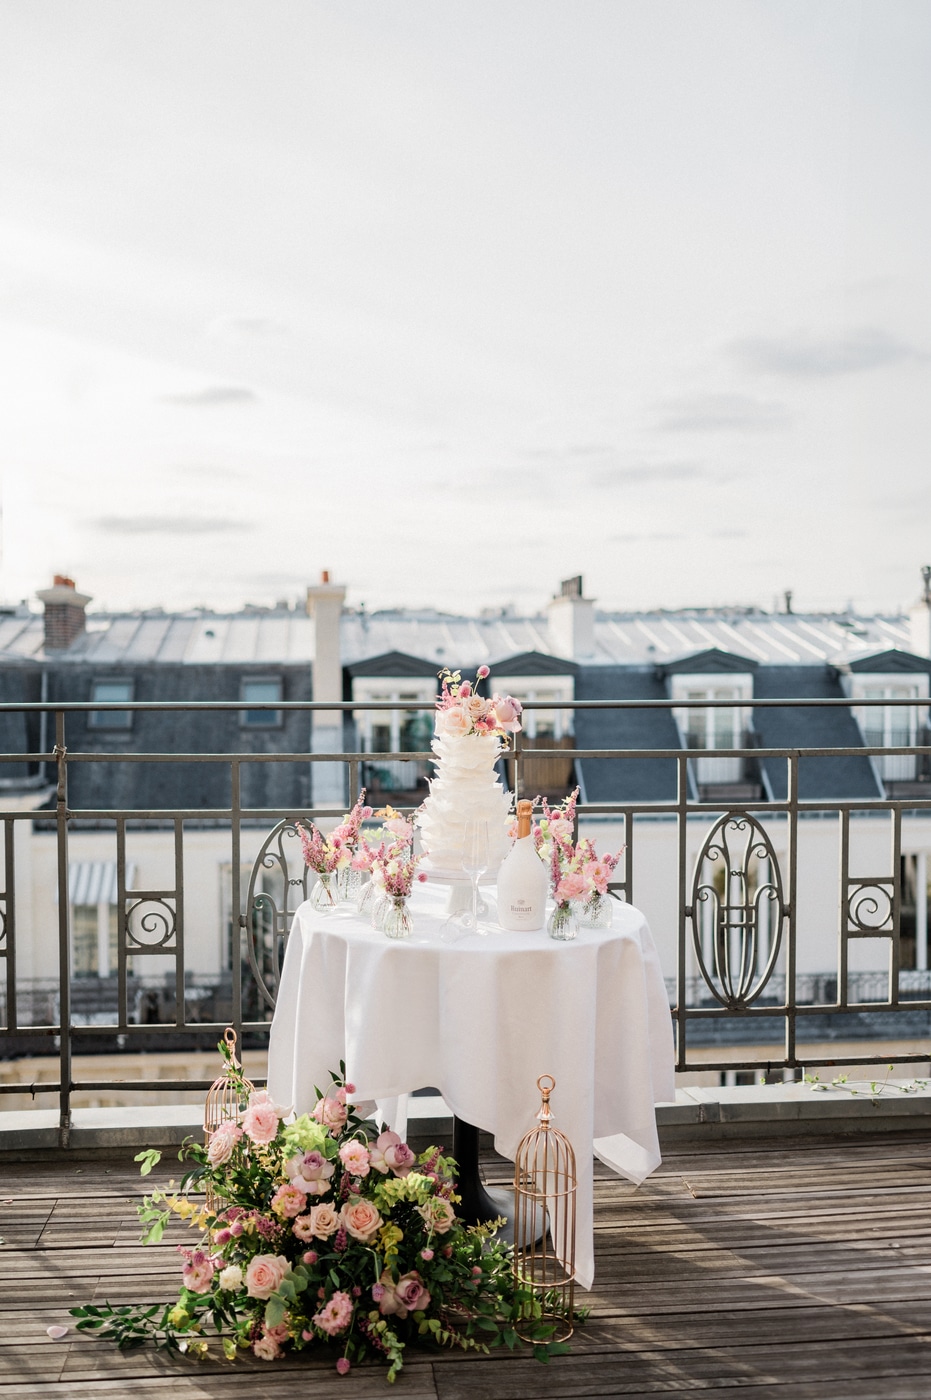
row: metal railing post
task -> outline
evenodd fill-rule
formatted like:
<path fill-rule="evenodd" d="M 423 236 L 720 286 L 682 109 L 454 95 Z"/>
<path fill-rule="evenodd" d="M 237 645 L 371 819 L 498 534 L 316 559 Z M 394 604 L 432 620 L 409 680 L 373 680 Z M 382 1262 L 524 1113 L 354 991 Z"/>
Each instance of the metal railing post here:
<path fill-rule="evenodd" d="M 59 1145 L 64 1150 L 70 1145 L 71 1119 L 70 1097 L 72 1078 L 70 919 L 67 790 L 67 756 L 64 712 L 55 711 L 56 740 L 55 751 L 57 770 L 56 805 L 59 950 L 59 1045 L 60 1077 L 59 1098 L 60 1102 Z"/>

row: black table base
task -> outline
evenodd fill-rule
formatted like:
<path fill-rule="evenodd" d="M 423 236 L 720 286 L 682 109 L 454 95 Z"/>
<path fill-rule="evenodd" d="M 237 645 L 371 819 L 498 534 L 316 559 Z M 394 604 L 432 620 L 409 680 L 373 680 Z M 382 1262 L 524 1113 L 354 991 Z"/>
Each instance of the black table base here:
<path fill-rule="evenodd" d="M 479 1128 L 454 1116 L 453 1141 L 453 1154 L 458 1166 L 458 1180 L 457 1191 L 462 1199 L 456 1211 L 466 1224 L 478 1224 L 501 1217 L 507 1222 L 497 1231 L 497 1237 L 508 1243 L 514 1243 L 514 1189 L 504 1188 L 488 1188 L 481 1182 L 479 1167 Z"/>

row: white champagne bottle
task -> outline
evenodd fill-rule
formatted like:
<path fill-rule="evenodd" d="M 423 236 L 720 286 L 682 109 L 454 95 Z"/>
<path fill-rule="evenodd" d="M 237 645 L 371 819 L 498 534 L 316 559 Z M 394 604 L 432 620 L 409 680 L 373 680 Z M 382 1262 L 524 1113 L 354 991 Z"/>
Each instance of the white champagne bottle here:
<path fill-rule="evenodd" d="M 548 870 L 536 852 L 531 832 L 533 804 L 528 799 L 517 803 L 518 835 L 500 868 L 497 883 L 497 912 L 499 925 L 506 930 L 525 931 L 543 929 L 546 919 L 546 902 L 549 880 Z"/>

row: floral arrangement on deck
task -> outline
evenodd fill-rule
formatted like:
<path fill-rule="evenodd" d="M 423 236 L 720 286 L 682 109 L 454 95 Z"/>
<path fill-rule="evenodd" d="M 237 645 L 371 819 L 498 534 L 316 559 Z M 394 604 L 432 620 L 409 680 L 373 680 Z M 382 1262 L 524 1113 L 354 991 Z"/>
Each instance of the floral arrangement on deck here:
<path fill-rule="evenodd" d="M 203 1358 L 214 1350 L 214 1336 L 228 1361 L 246 1352 L 270 1362 L 287 1352 L 333 1348 L 340 1376 L 365 1356 L 387 1363 L 389 1382 L 401 1371 L 405 1346 L 413 1341 L 483 1352 L 496 1345 L 518 1346 L 517 1322 L 541 1361 L 569 1348 L 551 1341 L 553 1326 L 542 1323 L 540 1302 L 514 1282 L 511 1249 L 493 1238 L 494 1223 L 466 1228 L 456 1215 L 455 1163 L 435 1147 L 417 1157 L 395 1132 L 377 1133 L 351 1109 L 353 1086 L 334 1076 L 332 1087 L 319 1097 L 313 1112 L 292 1120 L 261 1091 L 252 1091 L 242 1118 L 222 1123 L 205 1146 L 188 1141 L 180 1154 L 195 1163 L 175 1191 L 154 1190 L 139 1207 L 144 1243 L 158 1243 L 173 1215 L 200 1235 L 192 1248 L 181 1247 L 181 1288 L 176 1302 L 161 1306 L 87 1306 L 72 1308 L 79 1330 L 96 1330 L 125 1348 L 152 1339 L 156 1345 Z M 220 1044 L 228 1078 L 245 1104 L 248 1088 L 225 1042 Z M 149 1173 L 161 1154 L 153 1150 L 139 1154 L 143 1176 Z M 212 1207 L 193 1194 L 207 1188 Z"/>
<path fill-rule="evenodd" d="M 461 673 L 444 668 L 439 674 L 441 682 L 441 692 L 436 704 L 437 715 L 436 724 L 438 734 L 454 737 L 470 735 L 497 735 L 501 738 L 521 730 L 519 718 L 523 707 L 514 697 L 495 694 L 489 698 L 478 694 L 478 685 L 490 675 L 489 667 L 482 665 L 477 670 L 475 686 L 461 679 Z"/>

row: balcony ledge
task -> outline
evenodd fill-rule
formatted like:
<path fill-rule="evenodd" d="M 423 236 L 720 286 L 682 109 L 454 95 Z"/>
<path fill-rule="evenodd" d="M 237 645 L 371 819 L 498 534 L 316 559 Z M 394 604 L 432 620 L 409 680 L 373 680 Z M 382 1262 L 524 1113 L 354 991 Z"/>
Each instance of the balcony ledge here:
<path fill-rule="evenodd" d="M 874 1095 L 866 1082 L 855 1094 L 849 1089 L 795 1083 L 722 1088 L 689 1088 L 677 1090 L 676 1102 L 657 1105 L 656 1115 L 661 1144 L 670 1147 L 678 1140 L 700 1138 L 708 1140 L 760 1136 L 792 1136 L 926 1130 L 931 1124 L 931 1084 L 904 1093 L 903 1086 L 913 1081 L 890 1080 Z M 202 1134 L 202 1111 L 198 1105 L 143 1106 L 75 1109 L 67 1151 L 77 1156 L 102 1156 L 115 1150 L 177 1149 L 185 1138 Z M 0 1158 L 12 1159 L 59 1150 L 58 1110 L 0 1111 Z M 409 1104 L 408 1136 L 419 1148 L 434 1143 L 452 1146 L 451 1111 L 440 1096 L 412 1097 Z"/>

